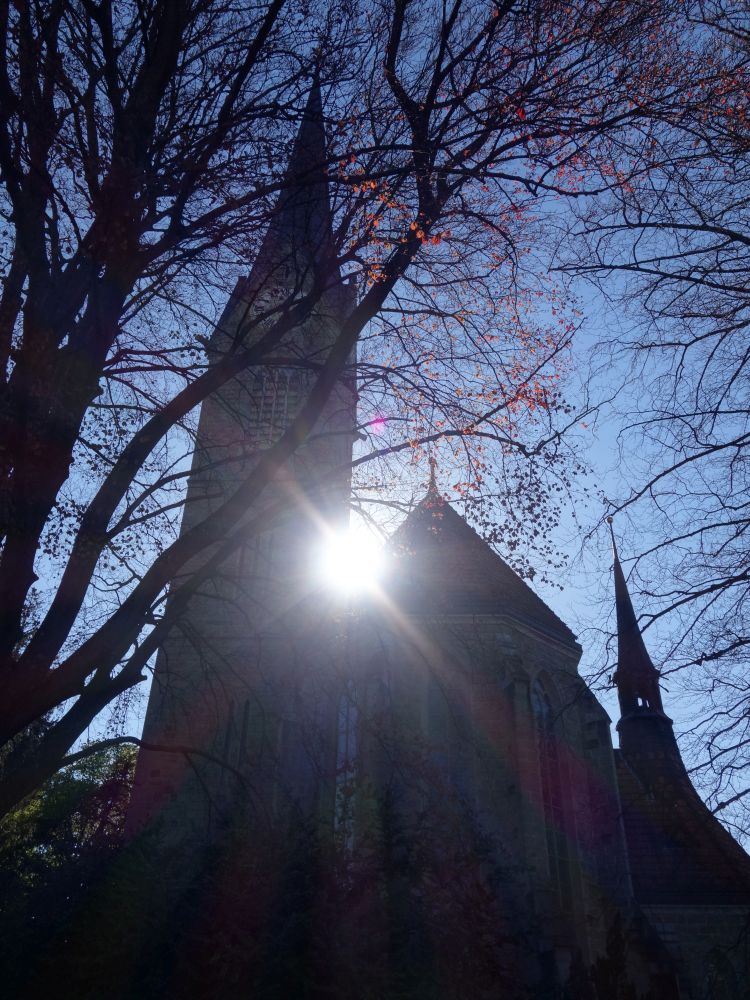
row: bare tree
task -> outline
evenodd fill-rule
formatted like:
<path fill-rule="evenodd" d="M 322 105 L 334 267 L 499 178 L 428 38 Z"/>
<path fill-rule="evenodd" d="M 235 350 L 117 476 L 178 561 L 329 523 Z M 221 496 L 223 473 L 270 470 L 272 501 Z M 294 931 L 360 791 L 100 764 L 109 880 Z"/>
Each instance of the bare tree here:
<path fill-rule="evenodd" d="M 443 438 L 455 453 L 459 487 L 502 498 L 516 545 L 522 536 L 519 510 L 551 511 L 569 470 L 562 432 L 574 418 L 557 385 L 577 317 L 546 279 L 544 217 L 607 172 L 613 144 L 639 123 L 645 112 L 631 97 L 656 64 L 655 37 L 680 31 L 670 6 L 466 0 L 423 7 L 404 0 L 374 4 L 356 13 L 341 5 L 314 8 L 279 0 L 253 7 L 224 0 L 40 3 L 3 7 L 4 52 L 0 66 L 0 204 L 7 241 L 0 308 L 3 383 L 0 389 L 0 667 L 4 682 L 0 737 L 5 746 L 0 798 L 5 811 L 51 774 L 99 711 L 141 680 L 150 657 L 200 584 L 233 549 L 242 516 L 304 439 L 346 367 L 359 338 L 362 429 L 374 446 L 358 460 L 403 454 Z M 176 538 L 194 413 L 207 394 L 277 351 L 312 312 L 329 282 L 339 273 L 357 283 L 358 297 L 327 356 L 316 360 L 314 385 L 295 420 L 261 455 L 250 475 L 214 514 Z M 336 235 L 317 280 L 248 313 L 241 338 L 219 359 L 203 351 L 219 304 L 259 246 L 275 199 L 287 183 L 317 183 L 325 170 L 332 193 Z M 290 180 L 285 149 L 299 122 L 313 65 L 319 66 L 329 125 L 328 161 Z M 604 187 L 621 183 L 611 170 Z"/>
<path fill-rule="evenodd" d="M 748 462 L 750 441 L 748 301 L 749 132 L 747 103 L 750 41 L 746 14 L 732 4 L 712 1 L 693 5 L 685 50 L 692 66 L 690 88 L 676 88 L 670 100 L 650 105 L 641 140 L 625 149 L 629 182 L 580 214 L 586 249 L 572 269 L 595 279 L 614 298 L 630 307 L 632 337 L 615 347 L 615 364 L 627 368 L 632 406 L 620 430 L 624 478 L 620 495 L 609 497 L 623 527 L 635 524 L 631 581 L 642 597 L 643 621 L 663 665 L 663 673 L 681 688 L 693 717 L 685 739 L 695 774 L 720 817 L 741 833 L 749 830 L 746 810 L 727 808 L 747 805 L 750 691 L 747 678 L 750 619 Z M 666 46 L 664 75 L 674 77 L 674 52 Z"/>

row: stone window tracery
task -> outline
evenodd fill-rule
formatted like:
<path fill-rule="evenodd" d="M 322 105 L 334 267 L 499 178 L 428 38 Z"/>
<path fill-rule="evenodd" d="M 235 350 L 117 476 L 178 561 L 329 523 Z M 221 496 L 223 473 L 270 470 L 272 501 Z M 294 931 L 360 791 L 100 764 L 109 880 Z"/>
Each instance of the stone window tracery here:
<path fill-rule="evenodd" d="M 562 781 L 562 775 L 557 728 L 551 702 L 541 681 L 537 678 L 532 688 L 532 710 L 534 715 L 546 843 L 551 880 L 563 908 L 568 911 L 572 905 L 572 888 L 569 851 L 566 830 L 566 821 Z"/>

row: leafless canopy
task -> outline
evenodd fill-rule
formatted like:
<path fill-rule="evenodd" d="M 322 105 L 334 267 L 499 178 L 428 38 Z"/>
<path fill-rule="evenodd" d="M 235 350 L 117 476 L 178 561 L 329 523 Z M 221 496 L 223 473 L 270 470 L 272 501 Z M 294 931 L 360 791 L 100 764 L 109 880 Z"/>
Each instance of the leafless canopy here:
<path fill-rule="evenodd" d="M 746 803 L 750 694 L 747 669 L 750 638 L 749 478 L 750 408 L 748 402 L 750 241 L 748 234 L 750 137 L 747 106 L 750 35 L 746 10 L 723 0 L 695 4 L 683 44 L 703 56 L 687 90 L 676 85 L 670 99 L 649 109 L 644 141 L 622 150 L 630 180 L 581 212 L 578 232 L 585 234 L 585 251 L 570 268 L 593 279 L 629 311 L 633 332 L 627 343 L 614 344 L 614 365 L 628 373 L 630 409 L 622 411 L 621 445 L 628 488 L 612 500 L 623 533 L 633 524 L 631 582 L 639 590 L 651 648 L 662 664 L 673 702 L 681 698 L 692 715 L 689 732 L 695 772 L 722 818 L 747 834 L 747 813 L 726 808 Z M 679 57 L 665 45 L 664 77 L 673 76 Z"/>
<path fill-rule="evenodd" d="M 568 475 L 562 433 L 574 417 L 559 388 L 577 315 L 547 279 L 545 219 L 560 212 L 567 197 L 622 184 L 613 158 L 646 117 L 641 93 L 658 103 L 678 84 L 657 75 L 661 46 L 681 29 L 671 3 L 456 0 L 448 4 L 389 0 L 361 6 L 219 0 L 33 0 L 2 9 L 3 56 L 0 65 L 0 206 L 4 236 L 0 314 L 0 667 L 3 680 L 0 738 L 5 744 L 1 799 L 5 810 L 50 774 L 100 710 L 134 685 L 172 622 L 164 617 L 164 591 L 190 561 L 170 605 L 177 614 L 201 580 L 231 549 L 242 512 L 261 495 L 274 469 L 300 445 L 360 338 L 361 418 L 371 457 L 398 456 L 440 438 L 461 487 L 501 496 L 516 544 L 530 512 L 537 531 L 553 517 L 555 492 Z M 323 289 L 294 289 L 262 319 L 249 317 L 244 337 L 221 359 L 209 359 L 202 348 L 235 279 L 257 252 L 272 206 L 286 182 L 286 157 L 316 65 L 321 75 L 330 138 L 326 169 L 333 199 L 336 244 L 329 264 L 357 282 L 358 298 L 298 417 L 215 516 L 177 538 L 190 433 L 200 401 L 240 371 L 261 363 L 308 317 Z M 374 437 L 372 421 L 381 410 L 387 417 L 385 437 Z"/>

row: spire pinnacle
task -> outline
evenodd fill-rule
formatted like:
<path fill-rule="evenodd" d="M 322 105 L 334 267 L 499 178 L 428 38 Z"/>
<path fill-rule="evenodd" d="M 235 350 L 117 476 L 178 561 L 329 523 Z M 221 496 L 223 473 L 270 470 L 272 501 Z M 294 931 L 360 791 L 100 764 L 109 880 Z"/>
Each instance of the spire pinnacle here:
<path fill-rule="evenodd" d="M 438 492 L 436 474 L 437 462 L 433 454 L 431 452 L 429 458 L 430 473 L 428 485 L 428 492 Z"/>
<path fill-rule="evenodd" d="M 333 228 L 328 189 L 326 136 L 322 105 L 319 68 L 317 63 L 313 69 L 310 90 L 297 134 L 292 146 L 282 186 L 257 263 L 263 271 L 293 277 L 295 282 L 303 284 L 322 266 L 330 265 L 334 250 Z M 332 277 L 338 281 L 338 272 Z"/>
<path fill-rule="evenodd" d="M 613 528 L 613 519 L 608 517 L 613 547 L 615 595 L 618 637 L 618 664 L 614 677 L 623 718 L 633 713 L 652 712 L 663 714 L 658 672 L 652 662 L 645 645 L 632 604 L 623 570 L 619 558 Z"/>

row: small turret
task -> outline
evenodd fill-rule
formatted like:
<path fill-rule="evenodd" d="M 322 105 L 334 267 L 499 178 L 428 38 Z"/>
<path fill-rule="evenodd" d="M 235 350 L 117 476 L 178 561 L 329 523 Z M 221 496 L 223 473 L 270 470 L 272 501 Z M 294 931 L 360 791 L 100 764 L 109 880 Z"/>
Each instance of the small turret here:
<path fill-rule="evenodd" d="M 660 676 L 647 651 L 634 610 L 618 554 L 610 517 L 609 520 L 613 548 L 615 592 L 618 638 L 618 664 L 613 679 L 617 687 L 621 716 L 617 725 L 621 747 L 627 752 L 660 752 L 678 753 L 672 723 L 663 710 L 660 686 Z"/>
<path fill-rule="evenodd" d="M 623 824 L 626 836 L 634 894 L 638 903 L 648 906 L 691 907 L 694 914 L 698 907 L 720 905 L 728 907 L 750 902 L 750 860 L 700 799 L 684 766 L 673 731 L 672 720 L 663 712 L 659 674 L 648 654 L 636 618 L 618 555 L 613 534 L 615 592 L 618 633 L 618 664 L 615 676 L 622 716 L 617 725 L 620 747 L 615 753 Z M 705 953 L 705 929 L 713 918 L 713 910 L 707 910 L 703 922 L 688 923 L 679 931 L 685 952 Z"/>

